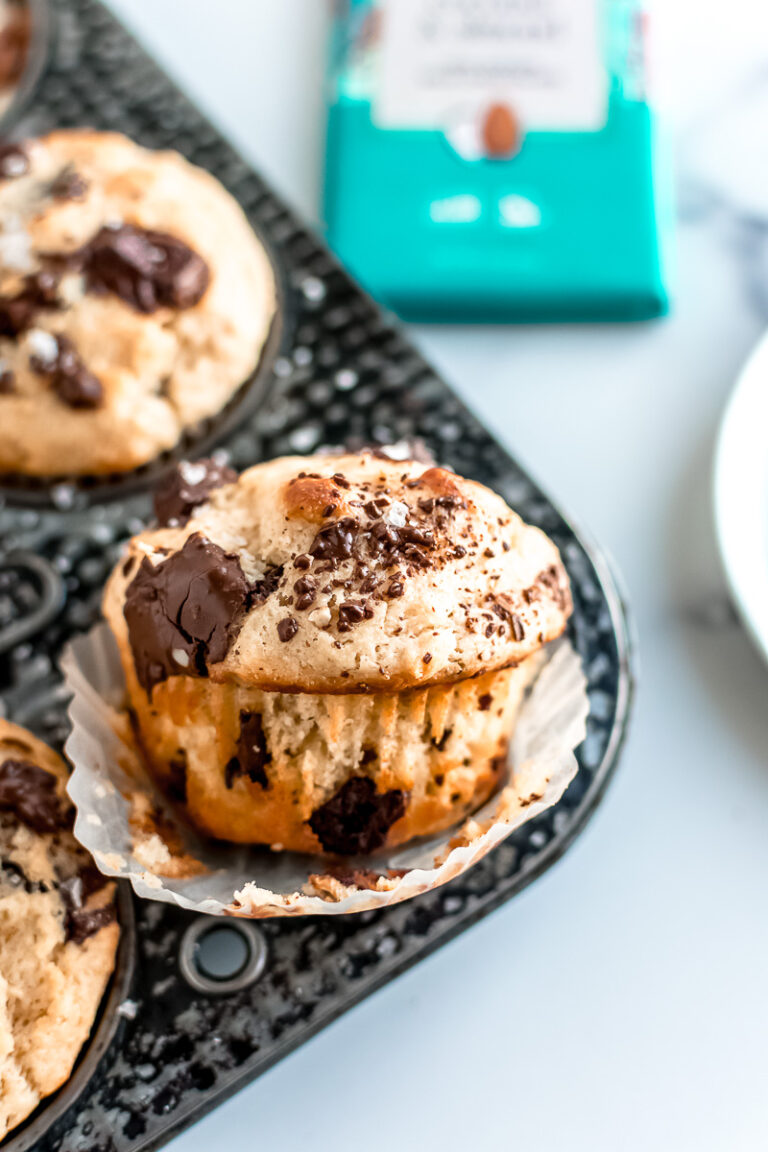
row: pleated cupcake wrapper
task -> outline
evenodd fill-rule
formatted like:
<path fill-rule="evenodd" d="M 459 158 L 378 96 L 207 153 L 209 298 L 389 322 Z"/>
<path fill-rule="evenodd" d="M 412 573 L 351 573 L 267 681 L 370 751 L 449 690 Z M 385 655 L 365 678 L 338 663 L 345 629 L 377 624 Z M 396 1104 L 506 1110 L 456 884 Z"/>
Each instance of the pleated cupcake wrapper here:
<path fill-rule="evenodd" d="M 589 702 L 579 656 L 566 640 L 552 646 L 522 705 L 510 749 L 509 782 L 465 823 L 436 837 L 338 864 L 321 857 L 213 842 L 196 833 L 158 791 L 142 765 L 125 711 L 125 686 L 117 648 L 107 625 L 101 624 L 69 644 L 61 663 L 72 698 L 69 710 L 72 730 L 65 749 L 74 769 L 67 788 L 76 810 L 75 834 L 105 875 L 129 880 L 138 896 L 168 902 L 199 913 L 256 918 L 361 912 L 398 903 L 435 888 L 462 874 L 516 829 L 558 802 L 578 770 L 574 751 L 585 737 Z M 153 837 L 157 850 L 151 854 L 134 828 L 137 806 L 162 813 L 163 840 Z"/>

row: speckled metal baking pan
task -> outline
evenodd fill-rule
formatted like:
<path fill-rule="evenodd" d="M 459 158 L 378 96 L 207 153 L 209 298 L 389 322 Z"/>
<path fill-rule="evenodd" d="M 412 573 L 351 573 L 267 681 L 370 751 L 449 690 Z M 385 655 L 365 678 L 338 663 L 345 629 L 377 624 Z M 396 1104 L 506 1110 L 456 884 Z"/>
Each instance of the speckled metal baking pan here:
<path fill-rule="evenodd" d="M 243 957 L 229 973 L 201 958 L 201 938 L 223 926 L 163 904 L 136 903 L 136 931 L 127 933 L 135 966 L 125 1008 L 104 1049 L 104 1020 L 112 1028 L 117 1007 L 111 997 L 80 1067 L 88 1083 L 66 1088 L 1 1150 L 34 1147 L 42 1152 L 116 1152 L 155 1148 L 353 1005 L 519 891 L 563 854 L 594 811 L 615 767 L 625 731 L 632 692 L 630 646 L 622 603 L 606 562 L 435 374 L 393 321 L 356 286 L 314 235 L 306 230 L 96 0 L 69 0 L 58 5 L 55 52 L 19 132 L 88 124 L 123 131 L 151 147 L 175 147 L 214 173 L 237 197 L 274 255 L 284 288 L 283 327 L 234 426 L 213 431 L 235 468 L 287 452 L 309 452 L 321 445 L 422 437 L 440 460 L 499 491 L 527 520 L 542 527 L 559 544 L 573 584 L 575 611 L 570 630 L 588 676 L 591 711 L 578 774 L 559 805 L 521 829 L 468 873 L 442 889 L 379 913 L 249 924 L 227 921 L 225 931 L 242 934 Z M 57 745 L 66 735 L 66 713 L 57 662 L 64 641 L 97 619 L 101 589 L 125 538 L 142 527 L 150 515 L 149 476 L 135 475 L 107 488 L 59 483 L 33 504 L 9 488 L 0 507 L 0 689 L 6 713 Z"/>

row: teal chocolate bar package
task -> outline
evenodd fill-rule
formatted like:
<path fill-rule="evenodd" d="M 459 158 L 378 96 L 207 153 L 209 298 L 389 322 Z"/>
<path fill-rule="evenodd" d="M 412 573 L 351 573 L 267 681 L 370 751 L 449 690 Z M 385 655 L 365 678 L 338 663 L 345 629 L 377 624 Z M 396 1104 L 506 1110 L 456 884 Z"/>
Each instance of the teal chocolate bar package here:
<path fill-rule="evenodd" d="M 655 117 L 646 93 L 645 16 L 640 0 L 337 0 L 331 63 L 324 210 L 330 244 L 370 293 L 405 318 L 424 321 L 483 321 L 642 320 L 664 314 L 668 301 L 661 237 L 669 213 L 657 153 Z"/>

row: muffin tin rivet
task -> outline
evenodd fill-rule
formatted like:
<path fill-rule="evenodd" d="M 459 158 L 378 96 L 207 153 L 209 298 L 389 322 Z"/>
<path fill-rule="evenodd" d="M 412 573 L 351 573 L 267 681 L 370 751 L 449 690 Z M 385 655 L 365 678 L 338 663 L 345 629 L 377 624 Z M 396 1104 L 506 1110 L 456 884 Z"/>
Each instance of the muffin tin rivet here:
<path fill-rule="evenodd" d="M 179 953 L 179 966 L 183 977 L 192 988 L 209 995 L 225 995 L 240 991 L 257 981 L 265 969 L 268 949 L 265 936 L 257 926 L 246 920 L 218 921 L 206 916 L 200 916 L 191 923 L 182 937 Z"/>

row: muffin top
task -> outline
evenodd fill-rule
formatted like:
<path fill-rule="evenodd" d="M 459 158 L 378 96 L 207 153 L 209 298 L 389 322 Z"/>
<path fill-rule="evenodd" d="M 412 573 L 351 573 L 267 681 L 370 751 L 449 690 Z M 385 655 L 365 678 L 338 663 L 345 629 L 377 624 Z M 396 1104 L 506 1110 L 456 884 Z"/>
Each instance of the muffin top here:
<path fill-rule="evenodd" d="M 115 885 L 100 874 L 72 834 L 72 810 L 63 788 L 68 774 L 58 755 L 24 729 L 0 719 L 0 1037 L 0 1139 L 68 1077 L 79 1050 L 89 1034 L 103 990 L 113 968 L 119 933 L 113 900 Z"/>
<path fill-rule="evenodd" d="M 568 579 L 554 544 L 540 530 L 526 525 L 498 495 L 443 468 L 369 454 L 280 458 L 249 469 L 238 478 L 209 461 L 182 465 L 157 496 L 157 510 L 165 526 L 136 536 L 109 581 L 104 611 L 124 650 L 130 649 L 138 682 L 150 696 L 155 684 L 176 675 L 204 676 L 279 691 L 330 693 L 392 691 L 457 680 L 518 662 L 563 632 L 571 607 Z"/>
<path fill-rule="evenodd" d="M 257 363 L 275 310 L 275 288 L 270 262 L 237 203 L 211 175 L 193 166 L 176 153 L 147 151 L 119 134 L 63 130 L 22 144 L 0 148 L 0 470 L 40 475 L 95 474 L 134 468 L 176 444 L 183 430 L 220 411 Z"/>

